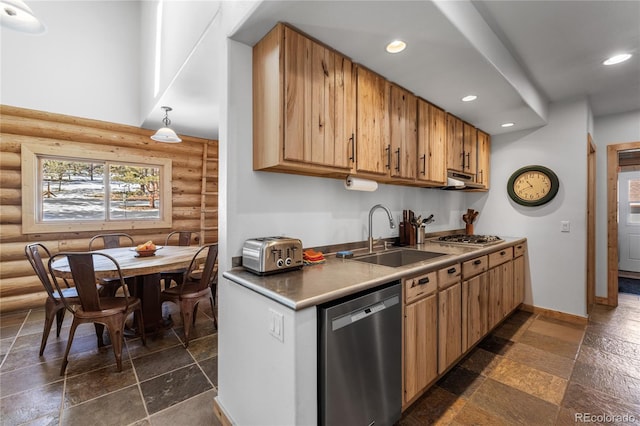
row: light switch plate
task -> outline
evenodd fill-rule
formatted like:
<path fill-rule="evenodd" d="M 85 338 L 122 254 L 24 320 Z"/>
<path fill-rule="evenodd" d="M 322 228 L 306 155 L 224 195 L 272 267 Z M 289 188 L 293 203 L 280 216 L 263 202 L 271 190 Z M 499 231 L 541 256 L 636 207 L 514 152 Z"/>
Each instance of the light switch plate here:
<path fill-rule="evenodd" d="M 283 318 L 283 314 L 272 309 L 269 309 L 269 333 L 273 336 L 279 340 L 283 342 L 284 323 Z"/>

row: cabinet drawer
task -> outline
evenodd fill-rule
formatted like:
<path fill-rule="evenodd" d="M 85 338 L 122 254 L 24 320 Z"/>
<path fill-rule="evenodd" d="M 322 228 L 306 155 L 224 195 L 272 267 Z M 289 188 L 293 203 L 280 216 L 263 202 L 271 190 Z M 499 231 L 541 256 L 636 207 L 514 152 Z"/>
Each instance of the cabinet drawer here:
<path fill-rule="evenodd" d="M 467 261 L 462 264 L 462 274 L 464 279 L 467 279 L 481 273 L 486 271 L 488 267 L 488 256 L 482 256 L 477 258 Z"/>
<path fill-rule="evenodd" d="M 405 303 L 410 303 L 419 299 L 437 290 L 437 272 L 435 271 L 429 273 L 411 278 L 407 278 L 404 282 L 405 288 Z"/>
<path fill-rule="evenodd" d="M 513 259 L 513 247 L 509 247 L 490 254 L 489 255 L 489 269 L 499 265 L 504 263 Z"/>
<path fill-rule="evenodd" d="M 459 263 L 445 268 L 440 269 L 438 272 L 438 288 L 441 289 L 448 287 L 448 286 L 457 282 L 460 280 L 461 272 L 461 268 Z"/>
<path fill-rule="evenodd" d="M 524 255 L 526 251 L 526 243 L 521 243 L 519 244 L 518 244 L 513 247 L 514 251 L 514 258 L 517 257 Z"/>

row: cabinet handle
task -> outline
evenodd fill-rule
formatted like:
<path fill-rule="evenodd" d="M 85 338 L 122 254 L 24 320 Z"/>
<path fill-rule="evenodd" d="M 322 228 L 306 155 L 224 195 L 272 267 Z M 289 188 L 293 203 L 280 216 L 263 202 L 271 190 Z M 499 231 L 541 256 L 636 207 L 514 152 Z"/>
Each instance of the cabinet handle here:
<path fill-rule="evenodd" d="M 427 174 L 426 173 L 426 154 L 425 154 L 419 158 L 423 161 L 423 165 L 421 173 L 423 175 Z"/>
<path fill-rule="evenodd" d="M 351 162 L 355 162 L 355 141 L 354 134 L 353 132 L 349 140 L 351 145 L 351 155 L 349 158 L 349 159 Z"/>
<path fill-rule="evenodd" d="M 456 272 L 456 269 L 457 268 L 453 267 L 447 270 L 447 272 L 448 274 L 452 274 Z"/>
<path fill-rule="evenodd" d="M 399 147 L 396 151 L 397 157 L 397 165 L 395 169 L 399 174 L 400 170 L 400 149 Z"/>
<path fill-rule="evenodd" d="M 476 260 L 472 263 L 475 265 L 479 265 L 483 262 L 479 259 Z"/>
<path fill-rule="evenodd" d="M 522 249 L 523 247 L 524 246 L 520 245 L 516 247 L 518 250 Z"/>
<path fill-rule="evenodd" d="M 506 251 L 501 251 L 500 254 L 502 256 L 506 255 Z"/>
<path fill-rule="evenodd" d="M 479 183 L 484 183 L 483 172 L 483 170 L 481 170 L 478 172 L 480 175 Z"/>
<path fill-rule="evenodd" d="M 391 149 L 389 144 L 385 149 L 385 150 L 387 153 L 387 161 L 386 168 L 389 169 L 391 168 Z"/>
<path fill-rule="evenodd" d="M 470 153 L 466 153 L 467 162 L 466 160 L 466 163 L 463 159 L 463 168 L 469 168 L 470 170 Z"/>
<path fill-rule="evenodd" d="M 423 278 L 418 281 L 418 285 L 423 285 L 429 283 L 429 277 L 424 277 L 426 278 Z"/>

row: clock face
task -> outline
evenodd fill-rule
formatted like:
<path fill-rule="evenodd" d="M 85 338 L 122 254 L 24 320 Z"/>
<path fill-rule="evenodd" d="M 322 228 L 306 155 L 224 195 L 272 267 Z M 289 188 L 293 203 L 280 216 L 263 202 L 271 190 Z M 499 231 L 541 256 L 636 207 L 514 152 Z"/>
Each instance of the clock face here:
<path fill-rule="evenodd" d="M 514 201 L 522 205 L 529 206 L 536 206 L 544 204 L 550 201 L 554 198 L 557 193 L 559 186 L 559 182 L 557 177 L 554 172 L 547 168 L 542 166 L 527 166 L 516 171 L 510 178 L 507 189 L 510 196 Z"/>

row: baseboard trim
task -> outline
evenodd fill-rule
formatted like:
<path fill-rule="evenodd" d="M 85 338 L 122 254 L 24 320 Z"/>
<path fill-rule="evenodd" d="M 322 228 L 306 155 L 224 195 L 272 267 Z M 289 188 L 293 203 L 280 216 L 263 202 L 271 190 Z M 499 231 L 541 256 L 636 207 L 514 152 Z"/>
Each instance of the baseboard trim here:
<path fill-rule="evenodd" d="M 552 310 L 544 308 L 536 307 L 532 305 L 522 304 L 520 307 L 521 310 L 561 320 L 576 324 L 582 325 L 586 325 L 588 322 L 588 318 L 577 315 Z"/>
<path fill-rule="evenodd" d="M 225 412 L 224 408 L 222 407 L 218 401 L 218 397 L 216 396 L 213 401 L 214 412 L 216 416 L 220 422 L 223 426 L 233 426 L 233 421 L 232 423 L 230 419 Z"/>

